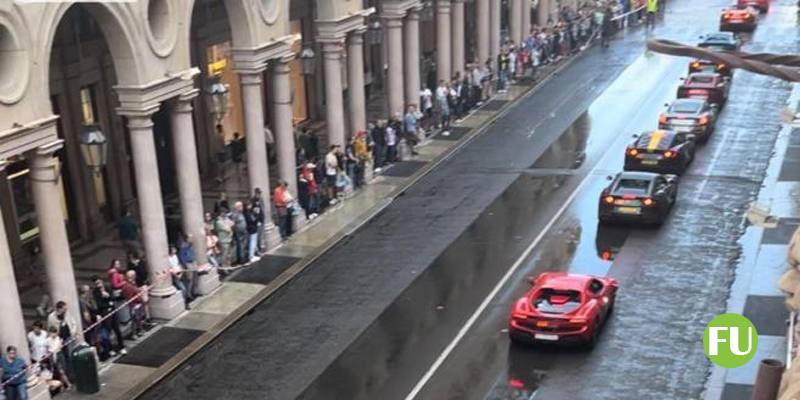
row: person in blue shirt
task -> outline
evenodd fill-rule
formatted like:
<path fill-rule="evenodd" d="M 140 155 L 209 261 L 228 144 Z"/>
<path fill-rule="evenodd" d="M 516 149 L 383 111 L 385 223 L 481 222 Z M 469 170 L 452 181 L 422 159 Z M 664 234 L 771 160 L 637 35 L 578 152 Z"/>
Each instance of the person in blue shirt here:
<path fill-rule="evenodd" d="M 27 400 L 27 375 L 26 377 L 27 363 L 23 358 L 17 356 L 17 348 L 9 345 L 6 349 L 6 355 L 0 359 L 0 367 L 2 370 L 2 380 L 7 400 Z"/>

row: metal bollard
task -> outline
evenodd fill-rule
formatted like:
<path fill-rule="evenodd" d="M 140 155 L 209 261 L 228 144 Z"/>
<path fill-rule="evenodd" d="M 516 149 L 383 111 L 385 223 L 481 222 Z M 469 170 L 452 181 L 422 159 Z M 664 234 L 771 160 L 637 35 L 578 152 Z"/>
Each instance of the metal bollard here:
<path fill-rule="evenodd" d="M 774 359 L 763 359 L 760 363 L 758 372 L 751 399 L 754 400 L 776 400 L 780 386 L 781 378 L 785 367 L 782 361 Z"/>

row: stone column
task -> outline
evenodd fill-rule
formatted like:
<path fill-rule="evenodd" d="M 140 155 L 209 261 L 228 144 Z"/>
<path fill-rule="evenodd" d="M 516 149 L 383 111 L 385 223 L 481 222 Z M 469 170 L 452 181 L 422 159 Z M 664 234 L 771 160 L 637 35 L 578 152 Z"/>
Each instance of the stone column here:
<path fill-rule="evenodd" d="M 509 19 L 509 36 L 512 42 L 513 41 L 515 45 L 519 44 L 522 34 L 522 19 L 520 15 L 522 8 L 522 0 L 509 0 L 509 13 L 508 11 Z"/>
<path fill-rule="evenodd" d="M 192 245 L 195 251 L 197 268 L 201 271 L 196 274 L 196 289 L 199 294 L 204 295 L 214 290 L 220 283 L 217 271 L 208 265 L 206 240 L 204 222 L 204 213 L 202 192 L 199 171 L 191 102 L 197 95 L 199 91 L 195 89 L 180 96 L 174 101 L 171 113 L 171 127 L 173 138 L 173 152 L 175 160 L 182 220 L 182 229 L 184 233 L 189 233 L 193 236 Z"/>
<path fill-rule="evenodd" d="M 531 7 L 532 5 L 531 0 L 522 0 L 521 11 L 520 15 L 521 17 L 521 40 L 523 41 L 529 36 L 531 28 Z"/>
<path fill-rule="evenodd" d="M 399 113 L 402 117 L 404 109 L 404 87 L 403 82 L 404 78 L 403 51 L 403 15 L 383 15 L 387 32 L 388 68 L 388 100 L 389 116 Z"/>
<path fill-rule="evenodd" d="M 465 36 L 464 32 L 465 18 L 465 13 L 464 0 L 452 0 L 452 17 L 451 21 L 452 35 L 452 62 L 451 66 L 453 76 L 458 72 L 463 75 L 465 64 Z"/>
<path fill-rule="evenodd" d="M 498 55 L 500 54 L 501 42 L 501 0 L 489 0 L 490 27 L 489 28 L 489 55 L 492 59 L 492 62 L 495 63 Z M 492 69 L 496 69 L 494 63 Z"/>
<path fill-rule="evenodd" d="M 341 58 L 342 46 L 340 41 L 327 41 L 321 40 L 324 62 L 325 95 L 326 107 L 326 117 L 328 136 L 328 145 L 338 144 L 344 147 L 345 139 L 345 130 L 343 101 L 342 97 Z"/>
<path fill-rule="evenodd" d="M 546 26 L 549 18 L 549 0 L 539 0 L 537 7 L 537 24 L 540 26 Z"/>
<path fill-rule="evenodd" d="M 167 234 L 161 192 L 153 128 L 152 115 L 157 111 L 157 107 L 127 116 L 135 173 L 138 205 L 142 228 L 141 236 L 143 241 L 151 285 L 150 290 L 150 313 L 155 318 L 169 320 L 180 314 L 184 309 L 183 297 L 173 286 L 169 275 Z"/>
<path fill-rule="evenodd" d="M 436 32 L 437 72 L 437 76 L 438 80 L 450 81 L 452 77 L 451 70 L 451 40 L 450 36 L 451 32 L 450 21 L 450 0 L 437 0 L 436 7 Z"/>
<path fill-rule="evenodd" d="M 270 198 L 271 194 L 268 162 L 264 126 L 262 91 L 262 69 L 239 71 L 244 109 L 245 133 L 247 152 L 248 174 L 251 194 L 257 188 L 261 189 L 265 220 L 264 225 L 264 245 L 268 250 L 280 245 L 280 236 L 272 220 L 271 205 Z"/>
<path fill-rule="evenodd" d="M 477 28 L 476 39 L 476 59 L 477 63 L 482 65 L 489 58 L 490 50 L 490 0 L 476 0 L 476 22 Z"/>
<path fill-rule="evenodd" d="M 29 351 L 23 314 L 9 246 L 3 220 L 3 211 L 10 212 L 12 210 L 0 210 L 0 251 L 0 286 L 0 311 L 0 343 L 2 343 L 2 352 L 5 353 L 5 346 L 10 345 L 17 346 L 18 354 L 29 360 Z M 4 161 L 0 161 L 0 172 L 8 165 Z"/>
<path fill-rule="evenodd" d="M 364 76 L 364 67 L 363 46 L 365 29 L 361 28 L 350 33 L 348 40 L 348 76 L 349 88 L 348 92 L 351 126 L 351 135 L 358 131 L 366 131 L 366 108 Z"/>
<path fill-rule="evenodd" d="M 420 8 L 413 8 L 408 11 L 404 27 L 404 45 L 405 53 L 404 57 L 405 65 L 405 96 L 406 104 L 417 104 L 417 109 L 421 109 L 419 103 L 421 86 L 420 73 L 420 45 L 419 30 Z"/>
<path fill-rule="evenodd" d="M 293 121 L 293 105 L 291 97 L 290 63 L 294 56 L 288 56 L 272 61 L 272 81 L 271 85 L 274 122 L 274 133 L 276 141 L 278 156 L 278 172 L 280 179 L 288 183 L 290 192 L 297 198 L 297 165 Z M 292 219 L 294 232 L 306 224 L 305 216 Z"/>
<path fill-rule="evenodd" d="M 5 348 L 9 345 L 16 346 L 18 355 L 30 361 L 30 355 L 21 303 L 16 280 L 7 236 L 3 219 L 3 210 L 0 210 L 0 291 L 0 311 L 0 342 L 3 354 L 5 354 Z M 27 385 L 29 400 L 51 399 L 46 385 L 40 384 L 36 376 L 29 373 Z M 0 173 L 7 165 L 4 161 L 0 161 Z"/>
<path fill-rule="evenodd" d="M 63 140 L 59 140 L 31 151 L 28 155 L 31 168 L 30 173 L 31 188 L 34 200 L 40 236 L 40 244 L 47 276 L 48 290 L 53 302 L 63 301 L 67 304 L 69 313 L 76 319 L 80 314 L 76 283 L 62 208 L 59 184 L 60 173 L 54 153 L 63 147 Z"/>

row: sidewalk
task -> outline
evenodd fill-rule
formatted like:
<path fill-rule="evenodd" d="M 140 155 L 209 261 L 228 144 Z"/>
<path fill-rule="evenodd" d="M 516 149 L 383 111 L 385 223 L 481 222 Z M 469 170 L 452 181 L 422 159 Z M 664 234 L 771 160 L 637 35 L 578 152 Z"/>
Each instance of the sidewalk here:
<path fill-rule="evenodd" d="M 393 199 L 397 191 L 423 174 L 450 151 L 462 144 L 534 87 L 533 81 L 509 86 L 507 93 L 498 94 L 460 121 L 455 123 L 447 136 L 438 133 L 417 148 L 419 154 L 410 160 L 399 162 L 375 176 L 372 182 L 309 223 L 281 246 L 271 251 L 259 261 L 237 271 L 227 278 L 216 291 L 197 300 L 191 309 L 170 322 L 158 326 L 137 341 L 127 341 L 129 354 L 100 365 L 101 392 L 88 396 L 72 391 L 58 396 L 65 399 L 114 399 L 133 396 L 137 386 L 150 382 L 164 372 L 164 366 L 177 366 L 205 341 L 193 342 L 204 334 L 212 336 L 243 315 L 247 303 L 253 304 L 261 301 L 299 273 L 316 254 L 320 254 L 368 220 Z M 104 272 L 108 260 L 125 255 L 121 246 L 111 240 L 95 244 L 76 255 L 76 274 L 80 284 L 93 274 Z M 227 180 L 224 188 L 231 199 L 246 195 L 246 189 L 237 188 L 236 182 Z M 218 196 L 219 186 L 204 186 L 204 203 L 210 207 Z M 544 78 L 576 58 L 573 57 L 539 71 L 539 76 Z"/>
<path fill-rule="evenodd" d="M 769 164 L 766 176 L 756 202 L 770 211 L 770 215 L 777 218 L 777 224 L 749 225 L 740 241 L 742 248 L 739 271 L 731 288 L 731 295 L 728 301 L 727 312 L 740 313 L 752 321 L 758 333 L 758 347 L 756 355 L 750 362 L 740 368 L 728 369 L 714 366 L 708 382 L 705 400 L 750 400 L 760 361 L 769 358 L 787 362 L 787 323 L 789 314 L 784 303 L 787 297 L 778 289 L 778 280 L 787 268 L 787 253 L 789 240 L 800 223 L 800 129 L 784 126 L 775 145 L 775 153 Z"/>

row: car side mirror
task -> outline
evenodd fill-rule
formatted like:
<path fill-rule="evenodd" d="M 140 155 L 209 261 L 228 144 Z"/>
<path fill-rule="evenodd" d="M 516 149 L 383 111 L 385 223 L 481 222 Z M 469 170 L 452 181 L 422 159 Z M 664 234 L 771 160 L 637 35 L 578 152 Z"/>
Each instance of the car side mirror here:
<path fill-rule="evenodd" d="M 695 141 L 697 139 L 696 135 L 692 134 L 687 134 L 686 137 L 687 140 L 690 141 Z"/>
<path fill-rule="evenodd" d="M 612 181 L 614 179 L 613 176 L 609 175 L 605 178 L 609 181 Z"/>
<path fill-rule="evenodd" d="M 682 81 L 686 81 L 684 80 L 687 78 L 683 77 L 678 78 Z"/>
<path fill-rule="evenodd" d="M 669 103 L 664 103 L 664 107 L 669 107 Z"/>
<path fill-rule="evenodd" d="M 532 276 L 527 276 L 525 279 L 526 282 L 532 286 L 535 285 L 536 281 L 536 278 Z"/>
<path fill-rule="evenodd" d="M 717 111 L 719 109 L 719 105 L 717 104 L 711 104 L 710 107 L 712 109 L 715 111 Z"/>
<path fill-rule="evenodd" d="M 641 136 L 638 134 L 634 134 L 633 133 L 632 138 L 638 138 Z"/>

